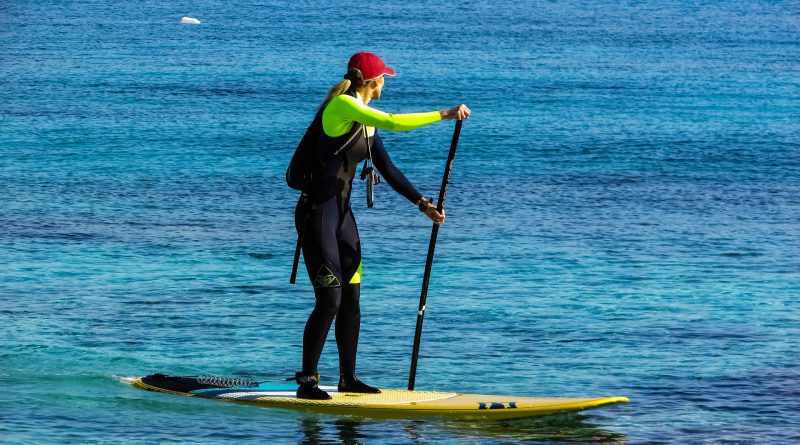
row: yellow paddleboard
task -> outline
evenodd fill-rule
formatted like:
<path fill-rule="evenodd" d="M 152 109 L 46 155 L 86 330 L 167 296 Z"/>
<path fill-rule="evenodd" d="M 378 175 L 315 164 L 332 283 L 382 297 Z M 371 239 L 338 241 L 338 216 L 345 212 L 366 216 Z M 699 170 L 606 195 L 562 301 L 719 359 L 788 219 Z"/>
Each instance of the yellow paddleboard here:
<path fill-rule="evenodd" d="M 138 388 L 154 391 L 257 405 L 259 406 L 381 418 L 396 418 L 426 416 L 437 416 L 467 418 L 505 419 L 529 417 L 585 410 L 628 402 L 627 397 L 573 398 L 550 398 L 465 394 L 449 392 L 417 391 L 382 389 L 380 394 L 340 393 L 333 387 L 320 387 L 333 397 L 329 400 L 314 400 L 300 399 L 295 396 L 296 385 L 292 383 L 258 382 L 242 379 L 229 379 L 209 376 L 189 377 L 177 377 L 155 374 L 150 376 L 124 379 L 129 383 Z"/>

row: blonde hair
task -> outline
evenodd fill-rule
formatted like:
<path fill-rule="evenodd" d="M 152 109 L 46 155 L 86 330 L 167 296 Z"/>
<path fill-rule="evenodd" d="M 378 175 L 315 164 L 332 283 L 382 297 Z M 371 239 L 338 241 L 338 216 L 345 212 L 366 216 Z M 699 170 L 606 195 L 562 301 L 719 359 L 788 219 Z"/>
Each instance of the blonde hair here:
<path fill-rule="evenodd" d="M 350 79 L 344 79 L 330 88 L 327 97 L 321 106 L 322 108 L 335 97 L 344 94 L 348 92 L 351 88 L 352 83 Z"/>
<path fill-rule="evenodd" d="M 344 79 L 333 86 L 329 91 L 325 101 L 321 104 L 320 108 L 322 108 L 334 98 L 337 96 L 347 93 L 352 89 L 356 89 L 366 87 L 371 87 L 377 80 L 377 78 L 370 79 L 366 81 L 363 81 L 362 73 L 358 69 L 354 68 L 349 70 Z M 352 80 L 356 81 L 355 86 Z"/>

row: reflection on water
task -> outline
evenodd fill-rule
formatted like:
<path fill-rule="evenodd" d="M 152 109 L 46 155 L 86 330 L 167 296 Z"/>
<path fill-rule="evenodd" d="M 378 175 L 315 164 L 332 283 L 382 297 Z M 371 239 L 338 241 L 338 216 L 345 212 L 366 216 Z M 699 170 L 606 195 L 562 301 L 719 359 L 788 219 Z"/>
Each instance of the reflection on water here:
<path fill-rule="evenodd" d="M 594 424 L 589 416 L 574 413 L 536 418 L 496 421 L 472 421 L 431 418 L 411 420 L 378 420 L 355 417 L 344 417 L 336 418 L 325 416 L 305 415 L 300 418 L 298 425 L 303 438 L 298 445 L 331 444 L 343 444 L 352 445 L 368 443 L 378 439 L 385 441 L 392 436 L 402 443 L 423 444 L 445 442 L 459 443 L 486 440 L 521 441 L 538 443 L 598 443 L 625 444 L 629 441 L 626 435 L 604 429 L 599 425 Z"/>
<path fill-rule="evenodd" d="M 304 416 L 300 419 L 300 429 L 304 436 L 298 445 L 308 445 L 334 443 L 339 444 L 350 445 L 361 444 L 358 440 L 367 438 L 359 432 L 359 427 L 363 422 L 356 418 L 342 418 L 331 421 L 327 420 L 333 418 L 322 418 L 310 415 Z M 331 424 L 334 431 L 331 431 Z"/>
<path fill-rule="evenodd" d="M 568 414 L 524 419 L 508 420 L 489 422 L 463 422 L 449 421 L 441 424 L 441 429 L 448 434 L 508 440 L 523 440 L 527 442 L 581 442 L 624 444 L 629 440 L 626 435 L 603 429 L 601 425 L 597 425 L 591 422 L 592 418 L 585 415 L 572 413 Z"/>

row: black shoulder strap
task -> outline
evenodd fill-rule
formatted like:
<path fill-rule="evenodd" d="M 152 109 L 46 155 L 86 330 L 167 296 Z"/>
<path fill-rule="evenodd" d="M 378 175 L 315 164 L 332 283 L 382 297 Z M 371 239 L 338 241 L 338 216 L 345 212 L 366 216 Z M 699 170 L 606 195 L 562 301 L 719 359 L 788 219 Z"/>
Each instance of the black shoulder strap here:
<path fill-rule="evenodd" d="M 355 143 L 358 137 L 363 131 L 363 124 L 356 122 L 354 122 L 353 126 L 350 132 L 350 136 L 338 149 L 334 151 L 333 155 L 336 156 L 343 151 L 347 150 L 352 147 Z"/>

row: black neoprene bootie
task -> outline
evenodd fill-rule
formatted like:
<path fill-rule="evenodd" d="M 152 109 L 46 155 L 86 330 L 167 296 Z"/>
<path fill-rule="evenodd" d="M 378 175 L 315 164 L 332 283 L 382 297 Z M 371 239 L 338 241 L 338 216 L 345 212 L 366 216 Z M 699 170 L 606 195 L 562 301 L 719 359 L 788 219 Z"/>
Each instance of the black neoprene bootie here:
<path fill-rule="evenodd" d="M 370 386 L 362 382 L 358 378 L 354 377 L 345 381 L 345 379 L 340 377 L 340 380 L 338 386 L 338 392 L 360 393 L 364 393 L 373 394 L 381 393 L 380 389 Z"/>
<path fill-rule="evenodd" d="M 319 378 L 319 374 L 308 375 L 298 372 L 295 377 L 295 379 L 299 385 L 296 394 L 297 398 L 303 399 L 322 400 L 327 400 L 332 398 L 329 394 L 318 387 Z"/>

